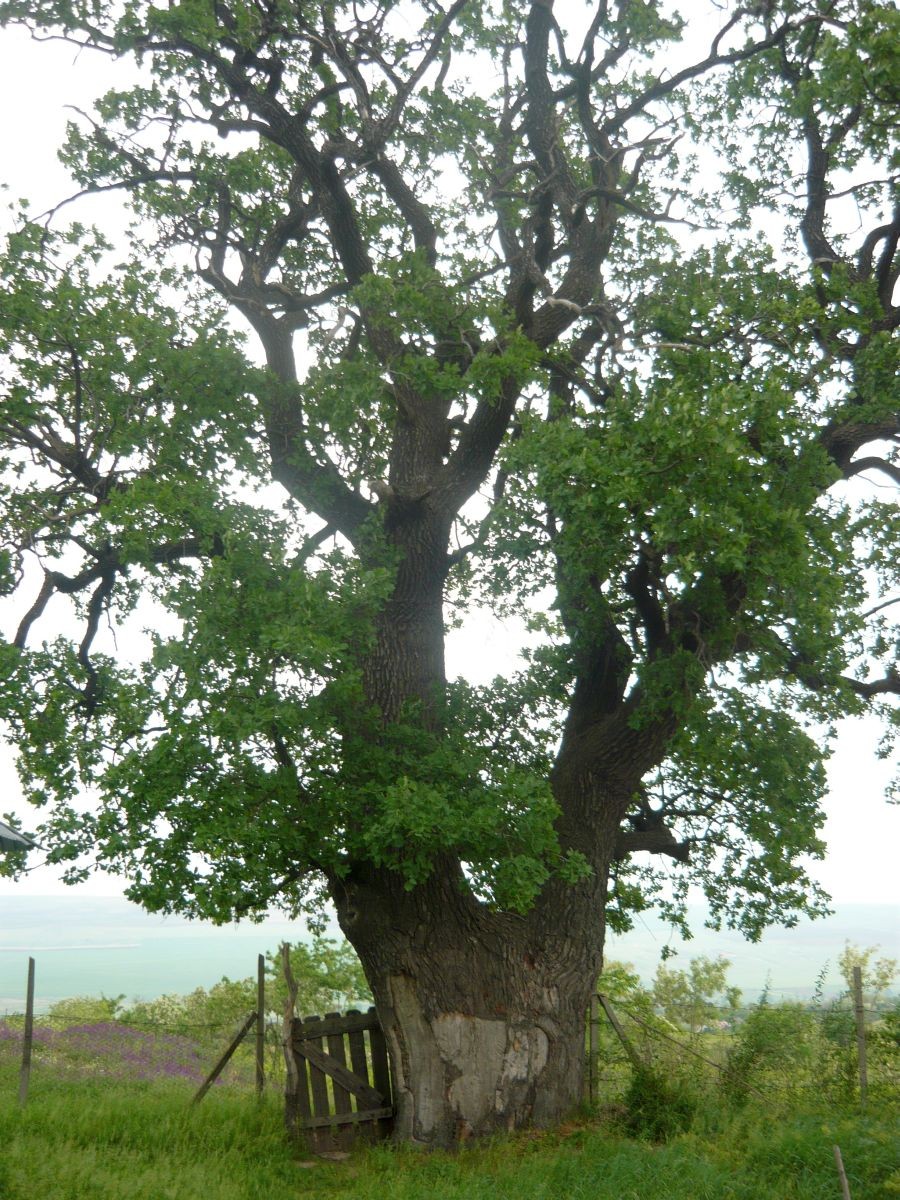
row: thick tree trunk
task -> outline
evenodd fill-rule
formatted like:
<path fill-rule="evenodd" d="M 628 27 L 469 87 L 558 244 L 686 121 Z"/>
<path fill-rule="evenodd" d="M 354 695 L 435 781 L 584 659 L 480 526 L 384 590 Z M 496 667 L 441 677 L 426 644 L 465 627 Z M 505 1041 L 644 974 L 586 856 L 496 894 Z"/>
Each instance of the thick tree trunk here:
<path fill-rule="evenodd" d="M 392 1054 L 397 1102 L 396 1134 L 399 1139 L 429 1146 L 441 1146 L 502 1130 L 507 1131 L 533 1124 L 554 1124 L 572 1110 L 580 1098 L 584 1049 L 584 1010 L 544 977 L 538 981 L 518 980 L 518 1001 L 513 1008 L 490 1004 L 490 991 L 485 985 L 490 972 L 464 954 L 448 965 L 466 975 L 482 1014 L 467 1011 L 471 1004 L 444 1011 L 433 1004 L 423 1005 L 419 979 L 403 974 L 387 976 L 381 987 L 389 993 L 389 1002 L 381 1005 L 382 1021 Z M 509 979 L 503 992 L 509 996 Z"/>
<path fill-rule="evenodd" d="M 384 530 L 387 544 L 398 554 L 393 592 L 376 619 L 374 642 L 362 661 L 363 686 L 368 701 L 376 708 L 383 723 L 395 721 L 409 704 L 420 707 L 420 719 L 433 728 L 440 723 L 440 708 L 446 684 L 444 646 L 443 591 L 448 566 L 447 551 L 450 523 L 446 515 L 433 511 L 425 501 L 403 499 L 395 496 L 385 501 Z"/>
<path fill-rule="evenodd" d="M 337 890 L 340 924 L 360 956 L 373 989 L 391 1055 L 396 1093 L 395 1137 L 427 1147 L 450 1146 L 462 1140 L 533 1125 L 553 1125 L 565 1117 L 580 1101 L 584 1066 L 585 1011 L 601 965 L 603 914 L 595 883 L 569 890 L 568 904 L 553 923 L 536 911 L 525 918 L 491 911 L 468 894 L 458 866 L 444 862 L 427 883 L 409 893 L 389 873 L 371 872 L 354 878 Z"/>
<path fill-rule="evenodd" d="M 551 781 L 562 811 L 558 826 L 562 848 L 578 850 L 593 867 L 593 877 L 575 887 L 551 881 L 528 916 L 497 912 L 473 897 L 460 863 L 451 857 L 435 862 L 429 879 L 408 891 L 399 874 L 361 862 L 330 881 L 341 927 L 360 957 L 373 992 L 390 1051 L 395 1087 L 395 1137 L 431 1148 L 499 1131 L 560 1122 L 581 1099 L 584 1061 L 585 1015 L 601 966 L 607 877 L 619 824 L 632 792 L 619 762 L 614 786 L 608 771 L 602 780 L 582 764 L 578 738 L 567 731 L 567 742 L 577 743 Z M 449 525 L 445 515 L 430 509 L 428 496 L 419 501 L 396 495 L 385 503 L 385 533 L 399 554 L 394 591 L 377 620 L 375 641 L 361 664 L 366 697 L 385 724 L 398 719 L 408 704 L 431 733 L 441 732 L 444 677 L 442 599 Z"/>

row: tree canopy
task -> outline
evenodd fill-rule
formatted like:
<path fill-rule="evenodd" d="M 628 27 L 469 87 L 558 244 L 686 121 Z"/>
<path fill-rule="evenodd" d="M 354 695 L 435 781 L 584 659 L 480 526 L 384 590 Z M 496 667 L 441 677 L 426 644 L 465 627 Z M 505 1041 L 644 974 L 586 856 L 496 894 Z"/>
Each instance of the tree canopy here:
<path fill-rule="evenodd" d="M 690 881 L 705 887 L 713 912 L 750 932 L 824 906 L 805 857 L 819 854 L 828 730 L 840 717 L 875 708 L 897 729 L 898 439 L 896 304 L 900 210 L 896 206 L 899 13 L 882 0 L 775 0 L 760 4 L 718 3 L 687 19 L 656 0 L 554 4 L 192 0 L 157 7 L 140 1 L 8 0 L 0 19 L 134 64 L 134 82 L 73 119 L 61 157 L 84 194 L 121 191 L 136 218 L 128 246 L 110 246 L 99 232 L 18 210 L 0 267 L 0 583 L 16 616 L 0 654 L 0 702 L 50 857 L 77 880 L 95 866 L 124 875 L 134 900 L 220 920 L 273 905 L 312 909 L 359 866 L 393 873 L 410 893 L 450 863 L 462 864 L 459 885 L 492 911 L 525 912 L 542 896 L 611 871 L 608 911 L 619 922 L 657 896 L 675 914 Z M 446 676 L 442 633 L 479 607 L 524 619 L 533 635 L 519 671 L 486 687 Z M 138 656 L 114 631 L 155 622 Z"/>

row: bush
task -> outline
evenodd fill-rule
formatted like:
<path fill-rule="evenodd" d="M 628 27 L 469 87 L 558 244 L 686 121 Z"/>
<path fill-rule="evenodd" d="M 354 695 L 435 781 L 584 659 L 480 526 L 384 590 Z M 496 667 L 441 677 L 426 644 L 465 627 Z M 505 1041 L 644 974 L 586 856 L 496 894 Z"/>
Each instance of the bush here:
<path fill-rule="evenodd" d="M 101 995 L 101 998 L 77 996 L 57 1001 L 50 1006 L 45 1016 L 41 1018 L 42 1023 L 57 1029 L 64 1029 L 73 1025 L 84 1025 L 114 1021 L 122 1017 L 122 1004 L 125 998 L 123 994 L 114 998 Z"/>
<path fill-rule="evenodd" d="M 256 980 L 249 979 L 234 981 L 225 978 L 208 989 L 198 988 L 186 995 L 164 995 L 151 1001 L 136 1003 L 119 1018 L 126 1024 L 145 1029 L 158 1029 L 196 1039 L 211 1038 L 217 1039 L 236 1031 L 251 1012 L 256 1009 Z"/>
<path fill-rule="evenodd" d="M 631 1083 L 625 1095 L 626 1116 L 625 1125 L 629 1132 L 636 1136 L 656 1142 L 665 1142 L 689 1129 L 698 1109 L 698 1100 L 681 1077 L 667 1078 L 656 1071 L 645 1068 L 634 1072 Z"/>
<path fill-rule="evenodd" d="M 235 1032 L 257 1005 L 257 984 L 254 978 L 235 980 L 224 978 L 208 989 L 198 988 L 186 995 L 165 995 L 152 1001 L 138 1003 L 119 1016 L 121 1020 L 141 1028 L 156 1027 L 188 1036 L 201 1037 L 207 1034 L 220 1037 L 225 1033 Z M 371 1003 L 370 993 L 356 953 L 346 941 L 316 936 L 311 944 L 297 943 L 290 948 L 292 969 L 298 987 L 297 1008 L 300 1015 L 323 1013 Z M 269 1012 L 283 1013 L 287 988 L 282 973 L 280 953 L 267 955 L 266 999 Z"/>
<path fill-rule="evenodd" d="M 893 1007 L 884 1011 L 877 1022 L 869 1029 L 869 1090 L 873 1100 L 895 1101 L 900 1094 L 900 1002 L 896 1002 Z"/>
<path fill-rule="evenodd" d="M 820 1058 L 819 1024 L 816 1015 L 798 1003 L 786 1002 L 775 1006 L 763 1005 L 752 1010 L 735 1032 L 722 1077 L 722 1082 L 726 1095 L 732 1102 L 743 1103 L 751 1091 L 766 1088 L 787 1091 L 810 1084 L 814 1079 L 814 1069 Z"/>
<path fill-rule="evenodd" d="M 321 1015 L 329 1011 L 343 1011 L 352 1007 L 366 1007 L 372 1003 L 371 993 L 360 962 L 352 946 L 344 939 L 337 940 L 322 936 L 315 936 L 310 943 L 295 943 L 290 948 L 291 969 L 297 986 L 296 1008 L 300 1016 L 311 1014 Z M 270 1007 L 279 1012 L 283 1012 L 287 991 L 282 970 L 280 953 L 267 955 L 269 960 L 267 985 Z"/>

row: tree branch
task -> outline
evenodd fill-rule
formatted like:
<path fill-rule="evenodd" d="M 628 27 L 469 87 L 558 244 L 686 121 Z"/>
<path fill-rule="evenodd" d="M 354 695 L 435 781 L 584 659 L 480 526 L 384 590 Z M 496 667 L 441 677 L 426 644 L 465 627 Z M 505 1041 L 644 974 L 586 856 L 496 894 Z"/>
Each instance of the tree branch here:
<path fill-rule="evenodd" d="M 18 649 L 24 649 L 32 626 L 41 616 L 54 593 L 73 595 L 84 590 L 99 580 L 102 586 L 108 581 L 109 588 L 96 602 L 99 606 L 98 614 L 111 595 L 111 587 L 117 574 L 126 572 L 130 567 L 145 565 L 141 560 L 125 561 L 111 548 L 97 554 L 95 563 L 72 577 L 61 572 L 45 569 L 44 578 L 38 597 L 20 622 L 13 643 Z M 218 534 L 209 539 L 189 536 L 152 548 L 146 562 L 153 565 L 169 565 L 187 558 L 220 557 L 225 553 L 224 543 Z M 94 631 L 86 641 L 85 655 L 96 631 L 96 621 Z M 89 605 L 89 629 L 91 609 Z M 96 601 L 92 598 L 91 605 Z"/>
<path fill-rule="evenodd" d="M 855 461 L 852 456 L 861 448 L 871 442 L 893 438 L 900 434 L 900 413 L 896 416 L 876 422 L 834 422 L 825 427 L 819 435 L 819 440 L 845 478 L 858 474 L 860 470 L 870 469 L 878 464 L 877 469 L 883 470 L 881 459 L 869 457 Z M 893 479 L 896 466 L 886 462 L 887 472 Z"/>
<path fill-rule="evenodd" d="M 865 471 L 872 470 L 878 471 L 892 479 L 896 483 L 900 486 L 900 466 L 877 456 L 869 456 L 864 458 L 851 461 L 843 472 L 846 479 L 860 474 Z"/>
<path fill-rule="evenodd" d="M 617 111 L 614 117 L 607 122 L 604 128 L 610 137 L 617 132 L 633 117 L 643 112 L 649 104 L 670 94 L 687 81 L 721 66 L 732 65 L 742 62 L 780 44 L 792 27 L 790 22 L 786 21 L 766 37 L 743 48 L 726 54 L 718 54 L 718 47 L 725 35 L 733 28 L 741 14 L 736 14 L 714 38 L 709 55 L 703 60 L 683 69 L 667 79 L 660 78 L 627 105 Z"/>
<path fill-rule="evenodd" d="M 643 831 L 620 831 L 617 836 L 613 855 L 614 861 L 619 861 L 634 853 L 643 852 L 665 855 L 683 863 L 690 862 L 690 841 L 678 842 L 669 828 L 661 827 L 660 829 Z"/>
<path fill-rule="evenodd" d="M 870 700 L 879 695 L 900 695 L 900 674 L 896 668 L 891 666 L 882 678 L 870 681 L 856 679 L 842 675 L 829 677 L 815 670 L 814 665 L 800 655 L 794 654 L 788 661 L 786 665 L 787 672 L 812 691 L 824 691 L 838 687 L 844 687 L 866 700 Z"/>
<path fill-rule="evenodd" d="M 647 658 L 654 658 L 665 643 L 667 635 L 666 615 L 653 586 L 651 571 L 651 561 L 652 553 L 649 546 L 643 545 L 639 549 L 637 561 L 627 575 L 624 586 L 627 593 L 633 600 L 647 639 Z"/>
<path fill-rule="evenodd" d="M 51 573 L 45 572 L 44 579 L 37 598 L 34 603 L 21 620 L 12 644 L 19 649 L 24 649 L 32 624 L 42 616 L 47 604 L 55 592 L 56 587 Z"/>
<path fill-rule="evenodd" d="M 78 660 L 88 676 L 82 695 L 83 701 L 88 719 L 94 714 L 99 697 L 99 681 L 97 673 L 90 659 L 90 650 L 98 630 L 100 618 L 110 599 L 114 585 L 116 570 L 114 566 L 104 564 L 99 582 L 91 597 L 88 606 L 86 629 L 78 650 Z"/>

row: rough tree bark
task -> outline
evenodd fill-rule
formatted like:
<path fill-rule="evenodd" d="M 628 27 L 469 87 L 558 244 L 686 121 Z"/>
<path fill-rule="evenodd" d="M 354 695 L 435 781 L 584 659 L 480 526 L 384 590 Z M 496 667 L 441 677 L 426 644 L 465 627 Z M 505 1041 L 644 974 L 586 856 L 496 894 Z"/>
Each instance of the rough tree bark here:
<path fill-rule="evenodd" d="M 603 899 L 597 884 L 568 892 L 561 905 L 524 917 L 488 911 L 467 893 L 457 864 L 449 863 L 427 883 L 406 894 L 395 876 L 360 870 L 334 888 L 341 927 L 359 954 L 371 984 L 388 1043 L 394 1070 L 397 1138 L 430 1147 L 449 1146 L 463 1139 L 534 1124 L 551 1125 L 577 1104 L 581 1096 L 585 1010 L 600 968 L 603 937 Z"/>

